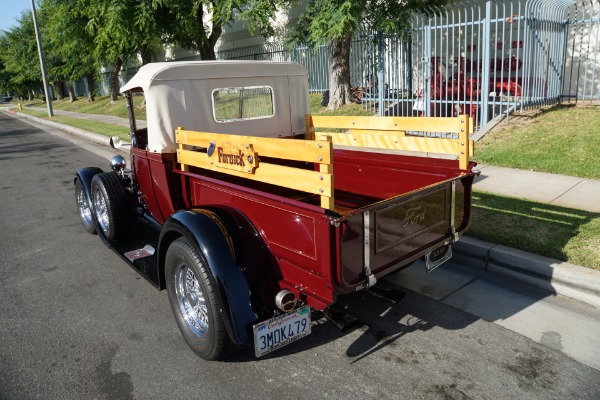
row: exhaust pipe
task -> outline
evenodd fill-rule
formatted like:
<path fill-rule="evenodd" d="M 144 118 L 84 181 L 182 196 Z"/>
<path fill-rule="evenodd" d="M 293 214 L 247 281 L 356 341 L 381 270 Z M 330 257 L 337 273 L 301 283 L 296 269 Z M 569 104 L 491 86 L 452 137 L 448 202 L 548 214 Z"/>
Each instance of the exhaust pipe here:
<path fill-rule="evenodd" d="M 294 310 L 297 304 L 297 299 L 295 295 L 290 291 L 285 288 L 277 293 L 275 299 L 275 303 L 278 308 L 283 311 L 288 313 Z"/>

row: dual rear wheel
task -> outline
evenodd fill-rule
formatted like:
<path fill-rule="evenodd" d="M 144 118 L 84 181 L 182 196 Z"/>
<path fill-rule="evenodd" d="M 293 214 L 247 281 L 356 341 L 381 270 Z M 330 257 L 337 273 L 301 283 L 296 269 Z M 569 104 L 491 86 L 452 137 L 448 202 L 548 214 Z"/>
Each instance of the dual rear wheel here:
<path fill-rule="evenodd" d="M 85 189 L 81 181 L 78 177 L 75 184 L 75 192 L 76 202 L 81 222 L 85 230 L 92 234 L 96 233 L 97 225 L 109 241 L 115 241 L 122 238 L 126 233 L 129 227 L 130 222 L 129 218 L 131 205 L 130 195 L 126 188 L 122 184 L 121 179 L 116 173 L 110 172 L 96 174 L 91 181 L 91 204 L 88 200 Z"/>
<path fill-rule="evenodd" d="M 219 360 L 224 358 L 234 346 L 226 329 L 223 314 L 223 306 L 216 291 L 216 285 L 204 256 L 188 239 L 182 237 L 175 240 L 167 250 L 165 262 L 166 287 L 171 308 L 180 331 L 189 347 L 202 358 L 208 360 Z M 93 234 L 98 227 L 111 242 L 120 239 L 126 234 L 129 221 L 130 198 L 118 175 L 112 172 L 96 174 L 91 181 L 91 205 L 88 200 L 85 189 L 81 181 L 77 179 L 75 186 L 76 198 L 80 219 L 86 231 Z"/>

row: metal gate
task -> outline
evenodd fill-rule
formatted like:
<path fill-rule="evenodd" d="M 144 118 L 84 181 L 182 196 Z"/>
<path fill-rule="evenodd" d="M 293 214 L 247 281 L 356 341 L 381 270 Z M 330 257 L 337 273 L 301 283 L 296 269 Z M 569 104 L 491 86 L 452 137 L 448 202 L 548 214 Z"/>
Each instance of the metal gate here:
<path fill-rule="evenodd" d="M 538 107 L 563 101 L 597 103 L 600 99 L 600 62 L 598 58 L 600 1 L 596 0 L 537 0 L 482 2 L 459 0 L 440 8 L 432 8 L 413 17 L 410 30 L 391 36 L 366 30 L 357 33 L 351 45 L 351 85 L 361 92 L 359 97 L 364 107 L 380 115 L 409 116 L 451 116 L 467 114 L 474 118 L 479 136 L 512 111 Z M 309 87 L 312 93 L 328 89 L 328 49 L 326 45 L 313 49 L 298 47 L 286 52 L 284 44 L 270 44 L 230 50 L 218 54 L 221 59 L 263 59 L 298 62 L 309 70 Z"/>
<path fill-rule="evenodd" d="M 411 33 L 405 41 L 405 53 L 394 58 L 408 60 L 404 66 L 409 71 L 401 76 L 412 77 L 412 85 L 398 86 L 397 70 L 386 60 L 381 65 L 390 76 L 384 76 L 388 95 L 378 99 L 380 114 L 395 115 L 449 116 L 466 113 L 474 118 L 480 135 L 512 111 L 558 103 L 564 99 L 590 102 L 599 100 L 600 88 L 596 71 L 600 72 L 597 58 L 599 2 L 582 2 L 551 0 L 529 0 L 522 2 L 456 2 L 444 8 L 431 10 L 414 18 Z M 393 52 L 395 47 L 383 42 Z"/>

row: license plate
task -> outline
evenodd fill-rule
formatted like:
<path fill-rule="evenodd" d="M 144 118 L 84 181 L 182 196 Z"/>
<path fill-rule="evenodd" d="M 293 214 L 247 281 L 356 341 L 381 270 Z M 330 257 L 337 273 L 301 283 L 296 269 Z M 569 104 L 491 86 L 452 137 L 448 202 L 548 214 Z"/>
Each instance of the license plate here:
<path fill-rule="evenodd" d="M 425 260 L 426 268 L 427 272 L 430 272 L 448 260 L 452 257 L 452 250 L 450 244 L 446 244 L 432 251 L 425 256 Z"/>
<path fill-rule="evenodd" d="M 306 306 L 291 313 L 283 314 L 260 323 L 253 326 L 256 357 L 260 357 L 295 341 L 311 333 L 310 307 Z"/>

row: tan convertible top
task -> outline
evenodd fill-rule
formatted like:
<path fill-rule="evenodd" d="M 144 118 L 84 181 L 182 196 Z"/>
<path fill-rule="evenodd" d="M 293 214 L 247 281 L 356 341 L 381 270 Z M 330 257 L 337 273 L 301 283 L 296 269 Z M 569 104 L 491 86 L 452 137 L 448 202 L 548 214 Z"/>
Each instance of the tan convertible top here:
<path fill-rule="evenodd" d="M 298 64 L 257 61 L 195 61 L 193 62 L 172 62 L 154 63 L 143 66 L 131 80 L 121 88 L 122 92 L 143 90 L 146 100 L 148 135 L 148 150 L 153 152 L 168 153 L 177 151 L 173 133 L 178 126 L 197 131 L 268 137 L 281 137 L 304 133 L 304 116 L 309 112 L 307 70 Z M 215 89 L 238 87 L 255 87 L 266 86 L 272 88 L 274 116 L 256 120 L 217 122 L 213 113 L 212 94 Z"/>

